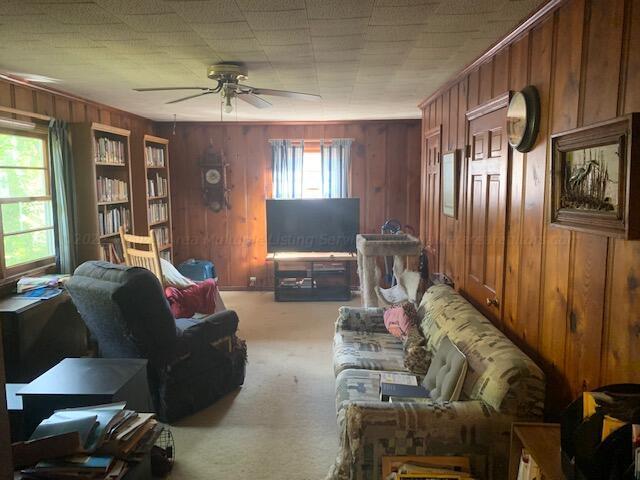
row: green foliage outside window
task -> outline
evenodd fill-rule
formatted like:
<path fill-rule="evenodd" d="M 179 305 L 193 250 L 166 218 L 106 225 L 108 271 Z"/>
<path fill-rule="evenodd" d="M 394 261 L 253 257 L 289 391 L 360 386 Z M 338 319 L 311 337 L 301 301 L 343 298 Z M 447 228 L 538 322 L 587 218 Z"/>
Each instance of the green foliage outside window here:
<path fill-rule="evenodd" d="M 55 252 L 52 205 L 49 192 L 44 139 L 37 137 L 15 135 L 0 133 L 0 213 L 2 217 L 2 229 L 4 248 L 4 267 L 9 268 L 54 256 Z"/>

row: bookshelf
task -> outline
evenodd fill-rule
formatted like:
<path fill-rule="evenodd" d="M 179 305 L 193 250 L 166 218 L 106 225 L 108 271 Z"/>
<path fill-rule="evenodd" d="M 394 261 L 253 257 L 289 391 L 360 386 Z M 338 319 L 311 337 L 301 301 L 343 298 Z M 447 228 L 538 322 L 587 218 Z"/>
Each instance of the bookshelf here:
<path fill-rule="evenodd" d="M 155 234 L 161 257 L 169 261 L 173 261 L 171 213 L 170 184 L 168 140 L 150 135 L 144 135 L 146 196 L 147 227 Z"/>
<path fill-rule="evenodd" d="M 97 123 L 71 123 L 72 142 L 75 166 L 76 199 L 78 215 L 77 224 L 77 237 L 79 261 L 102 259 L 116 263 L 122 262 L 122 249 L 118 235 L 118 228 L 123 223 L 128 232 L 133 232 L 133 218 L 131 180 L 130 131 Z"/>

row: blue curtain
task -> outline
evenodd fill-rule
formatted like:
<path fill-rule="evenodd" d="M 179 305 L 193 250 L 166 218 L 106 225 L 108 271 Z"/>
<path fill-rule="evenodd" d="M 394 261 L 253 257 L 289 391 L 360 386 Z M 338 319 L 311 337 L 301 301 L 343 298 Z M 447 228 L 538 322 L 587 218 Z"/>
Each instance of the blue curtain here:
<path fill-rule="evenodd" d="M 352 139 L 334 139 L 329 143 L 321 142 L 322 180 L 322 196 L 325 198 L 341 198 L 348 197 L 349 189 L 350 154 Z"/>
<path fill-rule="evenodd" d="M 302 184 L 303 156 L 304 146 L 303 141 L 293 144 L 291 140 L 271 140 L 272 151 L 273 193 L 273 198 L 278 199 L 293 199 L 302 197 Z"/>
<path fill-rule="evenodd" d="M 53 204 L 56 220 L 55 224 L 56 238 L 58 249 L 57 263 L 59 273 L 72 273 L 77 265 L 76 242 L 76 227 L 77 223 L 75 209 L 74 164 L 68 128 L 65 122 L 53 119 L 49 125 L 49 154 L 51 161 Z"/>

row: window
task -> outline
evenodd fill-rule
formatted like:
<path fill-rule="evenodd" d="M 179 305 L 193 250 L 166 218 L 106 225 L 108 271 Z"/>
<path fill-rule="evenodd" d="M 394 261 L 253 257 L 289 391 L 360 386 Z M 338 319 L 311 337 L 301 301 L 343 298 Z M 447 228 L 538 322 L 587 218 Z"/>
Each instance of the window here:
<path fill-rule="evenodd" d="M 321 155 L 320 151 L 313 151 L 305 150 L 303 154 L 302 193 L 302 198 L 322 198 L 322 168 Z"/>
<path fill-rule="evenodd" d="M 0 234 L 2 242 L 2 254 L 0 258 L 0 267 L 3 278 L 29 269 L 53 263 L 56 254 L 54 228 L 46 134 L 36 133 L 22 133 L 17 134 L 0 130 Z"/>

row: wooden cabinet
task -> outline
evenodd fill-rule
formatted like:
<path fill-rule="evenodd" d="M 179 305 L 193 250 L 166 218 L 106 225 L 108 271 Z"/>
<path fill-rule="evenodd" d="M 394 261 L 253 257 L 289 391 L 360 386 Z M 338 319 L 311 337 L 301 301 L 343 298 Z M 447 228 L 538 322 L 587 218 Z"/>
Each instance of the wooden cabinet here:
<path fill-rule="evenodd" d="M 123 260 L 118 230 L 120 225 L 124 225 L 128 233 L 133 231 L 130 148 L 130 131 L 97 123 L 71 124 L 72 143 L 74 158 L 75 186 L 77 211 L 77 242 L 79 263 L 101 259 L 120 264 Z"/>

